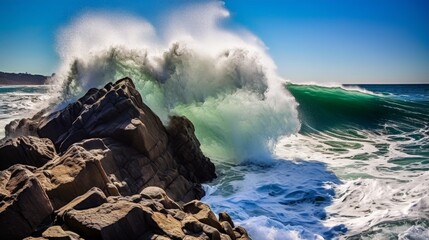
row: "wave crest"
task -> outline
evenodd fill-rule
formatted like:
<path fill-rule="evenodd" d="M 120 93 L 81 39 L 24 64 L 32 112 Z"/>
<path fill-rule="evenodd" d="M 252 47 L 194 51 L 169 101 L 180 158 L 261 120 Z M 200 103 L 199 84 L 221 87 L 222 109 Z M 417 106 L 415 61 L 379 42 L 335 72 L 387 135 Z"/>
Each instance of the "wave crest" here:
<path fill-rule="evenodd" d="M 230 15 L 220 2 L 200 5 L 187 9 L 185 16 L 174 14 L 167 20 L 167 31 L 156 32 L 154 27 L 145 20 L 123 15 L 117 20 L 103 13 L 85 14 L 61 31 L 59 38 L 59 47 L 63 64 L 56 78 L 61 95 L 77 96 L 93 87 L 99 87 L 110 81 L 127 76 L 132 78 L 147 104 L 166 122 L 170 114 L 186 115 L 195 125 L 196 133 L 202 144 L 202 149 L 209 155 L 218 159 L 234 159 L 241 160 L 270 158 L 273 145 L 280 136 L 297 132 L 300 126 L 294 99 L 282 86 L 284 80 L 277 75 L 275 64 L 266 52 L 265 47 L 259 39 L 243 30 L 232 31 L 220 26 L 220 22 Z M 195 22 L 190 19 L 203 18 L 197 26 Z"/>

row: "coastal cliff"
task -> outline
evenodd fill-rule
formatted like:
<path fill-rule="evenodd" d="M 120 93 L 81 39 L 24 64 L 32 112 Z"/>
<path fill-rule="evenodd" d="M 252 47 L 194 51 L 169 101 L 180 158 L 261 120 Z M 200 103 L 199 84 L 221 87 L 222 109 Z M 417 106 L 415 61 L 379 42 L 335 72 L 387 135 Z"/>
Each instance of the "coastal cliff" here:
<path fill-rule="evenodd" d="M 200 151 L 200 144 L 194 133 L 194 126 L 186 117 L 172 116 L 168 125 L 164 126 L 158 117 L 142 100 L 131 79 L 125 78 L 99 89 L 91 89 L 77 101 L 58 111 L 43 110 L 30 119 L 15 120 L 6 126 L 6 137 L 0 148 L 0 234 L 3 239 L 59 239 L 250 239 L 242 227 L 236 227 L 227 213 L 220 213 L 218 219 L 208 205 L 199 201 L 205 194 L 201 184 L 216 178 L 215 165 Z"/>

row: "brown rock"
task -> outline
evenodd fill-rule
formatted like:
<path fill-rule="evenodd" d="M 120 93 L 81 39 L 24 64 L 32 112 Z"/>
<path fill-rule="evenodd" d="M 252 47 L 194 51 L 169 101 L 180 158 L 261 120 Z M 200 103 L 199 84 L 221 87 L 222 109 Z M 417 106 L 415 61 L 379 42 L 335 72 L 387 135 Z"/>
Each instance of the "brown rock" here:
<path fill-rule="evenodd" d="M 14 165 L 14 166 L 4 171 L 0 172 L 0 229 L 0 235 L 2 239 L 15 239 L 24 238 L 37 229 L 45 219 L 48 219 L 53 211 L 53 209 L 48 197 L 36 177 L 25 167 L 21 165 Z"/>
<path fill-rule="evenodd" d="M 171 240 L 171 238 L 156 234 L 148 232 L 149 233 L 147 233 L 139 238 L 138 240 Z"/>
<path fill-rule="evenodd" d="M 74 231 L 84 237 L 89 238 L 116 239 L 136 239 L 144 234 L 148 229 L 145 219 L 148 219 L 151 215 L 151 211 L 145 210 L 137 204 L 124 201 L 119 201 L 115 203 L 105 203 L 95 208 L 83 210 L 72 210 L 67 212 L 64 217 L 65 223 Z"/>
<path fill-rule="evenodd" d="M 102 204 L 107 202 L 107 200 L 105 194 L 98 188 L 94 187 L 89 190 L 89 191 L 82 195 L 74 199 L 66 205 L 60 209 L 58 211 L 57 215 L 62 216 L 68 211 L 72 210 L 73 209 L 78 210 L 82 210 L 97 207 L 101 205 Z"/>
<path fill-rule="evenodd" d="M 196 200 L 186 204 L 183 209 L 179 205 L 169 198 L 162 189 L 155 187 L 148 187 L 139 194 L 128 196 L 111 196 L 103 199 L 102 191 L 95 188 L 88 192 L 82 196 L 77 198 L 60 210 L 60 214 L 65 225 L 64 229 L 69 229 L 86 238 L 120 239 L 225 239 L 223 240 L 234 239 L 230 235 L 234 237 L 234 233 L 229 223 L 225 221 L 221 223 L 217 222 L 214 215 L 207 206 Z M 244 232 L 239 228 L 235 229 L 240 232 L 240 237 L 245 237 Z M 94 205 L 90 200 L 91 198 L 98 199 Z M 216 224 L 220 225 L 220 229 L 210 226 Z M 100 201 L 108 201 L 100 205 Z M 210 225 L 202 222 L 210 222 Z"/>
<path fill-rule="evenodd" d="M 186 117 L 172 116 L 167 128 L 170 146 L 173 150 L 173 154 L 177 159 L 179 164 L 183 165 L 187 172 L 183 175 L 189 179 L 197 178 L 199 182 L 204 182 L 216 178 L 215 167 L 209 158 L 205 157 L 200 148 L 200 143 L 195 135 L 195 129 L 191 121 L 189 121 Z"/>
<path fill-rule="evenodd" d="M 76 145 L 71 147 L 64 155 L 51 161 L 50 163 L 37 170 L 37 177 L 45 189 L 55 209 L 59 209 L 75 198 L 85 193 L 93 187 L 97 187 L 107 194 L 112 193 L 107 186 L 110 182 L 105 173 L 101 165 L 100 161 L 104 156 L 102 152 L 98 151 L 88 151 L 81 147 Z"/>
<path fill-rule="evenodd" d="M 43 166 L 47 162 L 56 156 L 56 154 L 54 146 L 50 140 L 46 138 L 41 139 L 36 137 L 26 136 L 6 140 L 0 147 L 0 170 L 4 170 L 15 164 L 21 164 L 39 167 Z"/>
<path fill-rule="evenodd" d="M 110 83 L 100 90 L 92 89 L 83 97 L 63 110 L 52 114 L 47 118 L 41 119 L 38 129 L 39 136 L 47 137 L 53 140 L 58 149 L 63 153 L 71 144 L 87 139 L 97 137 L 111 137 L 132 147 L 146 155 L 151 159 L 155 159 L 166 149 L 167 143 L 167 136 L 163 125 L 158 117 L 143 102 L 133 83 L 129 78 L 118 80 L 115 84 Z"/>
<path fill-rule="evenodd" d="M 238 238 L 237 236 L 237 239 L 242 240 L 251 240 L 251 239 L 248 235 L 247 231 L 242 227 L 240 226 L 236 226 L 238 227 L 234 228 L 234 232 L 235 232 L 239 233 L 240 237 Z"/>
<path fill-rule="evenodd" d="M 225 221 L 221 222 L 221 225 L 223 229 L 223 232 L 227 234 L 232 240 L 235 240 L 236 238 L 235 234 L 234 233 L 233 229 L 229 222 Z"/>
<path fill-rule="evenodd" d="M 36 230 L 39 234 L 44 228 L 43 218 L 50 220 L 49 215 L 56 209 L 56 226 L 51 226 L 42 233 L 42 239 L 75 239 L 81 237 L 96 239 L 231 239 L 236 234 L 243 240 L 247 235 L 244 229 L 236 228 L 232 231 L 233 223 L 228 214 L 222 214 L 221 224 L 207 205 L 197 200 L 205 195 L 201 183 L 216 178 L 214 164 L 201 152 L 193 124 L 184 117 L 172 117 L 166 129 L 159 118 L 144 104 L 140 95 L 130 79 L 126 78 L 110 84 L 101 89 L 92 89 L 76 102 L 59 111 L 52 113 L 47 110 L 43 110 L 30 119 L 19 120 L 7 125 L 7 137 L 29 134 L 40 137 L 22 137 L 11 140 L 5 145 L 4 154 L 10 156 L 4 161 L 6 167 L 18 162 L 36 166 L 14 166 L 0 173 L 0 239 L 9 239 L 26 237 Z M 182 207 L 183 202 L 189 202 Z"/>
<path fill-rule="evenodd" d="M 193 214 L 193 216 L 201 222 L 215 228 L 219 231 L 220 231 L 224 230 L 216 218 L 215 214 L 213 213 L 208 205 L 202 202 L 197 200 L 193 200 L 183 206 L 185 212 Z"/>
<path fill-rule="evenodd" d="M 80 238 L 81 237 L 77 234 L 73 232 L 69 231 L 65 231 L 59 226 L 52 226 L 50 227 L 42 233 L 42 237 L 46 239 L 53 240 L 79 240 Z"/>
<path fill-rule="evenodd" d="M 192 233 L 194 233 L 198 234 L 202 232 L 203 231 L 203 227 L 201 222 L 199 222 L 196 218 L 191 215 L 188 215 L 188 216 L 184 218 L 182 222 L 183 228 Z"/>
<path fill-rule="evenodd" d="M 221 232 L 220 238 L 221 236 L 221 240 L 232 240 L 230 236 L 226 234 L 222 233 Z"/>
<path fill-rule="evenodd" d="M 81 98 L 76 102 L 59 111 L 48 114 L 48 110 L 44 110 L 37 114 L 33 118 L 21 121 L 15 126 L 7 129 L 10 136 L 26 132 L 31 128 L 33 133 L 37 132 L 38 136 L 51 139 L 60 155 L 70 154 L 70 149 L 75 147 L 74 156 L 67 156 L 79 159 L 77 145 L 88 151 L 98 150 L 98 155 L 104 155 L 99 159 L 104 171 L 100 171 L 100 175 L 104 175 L 108 178 L 104 182 L 105 186 L 95 185 L 109 195 L 135 195 L 147 186 L 157 186 L 165 190 L 172 199 L 185 202 L 203 197 L 204 193 L 200 183 L 216 177 L 214 166 L 207 157 L 202 154 L 199 143 L 194 134 L 194 127 L 190 121 L 182 117 L 172 117 L 167 131 L 160 120 L 145 103 L 129 78 L 124 78 L 113 84 L 111 83 L 100 89 L 91 89 Z M 54 200 L 56 208 L 83 193 L 82 190 L 76 193 L 69 191 L 68 196 L 60 201 Z M 50 169 L 44 167 L 45 175 L 49 175 Z M 50 193 L 51 186 L 46 185 Z M 90 190 L 86 186 L 83 191 Z"/>
<path fill-rule="evenodd" d="M 221 222 L 225 221 L 229 223 L 230 224 L 232 228 L 234 228 L 234 224 L 230 216 L 225 212 L 220 212 L 219 215 L 219 222 Z"/>
<path fill-rule="evenodd" d="M 221 240 L 221 233 L 215 228 L 206 224 L 202 224 L 202 229 L 204 233 L 206 233 L 210 240 Z"/>
<path fill-rule="evenodd" d="M 143 198 L 150 199 L 156 201 L 160 203 L 167 209 L 180 209 L 180 206 L 168 197 L 164 190 L 158 187 L 147 187 L 140 193 Z"/>
<path fill-rule="evenodd" d="M 181 228 L 182 228 L 181 222 L 177 220 L 173 217 L 170 215 L 165 215 L 161 213 L 157 212 L 154 212 L 151 216 L 152 222 L 156 224 L 152 226 L 157 228 L 161 231 L 167 236 L 173 239 L 183 239 L 185 235 Z"/>

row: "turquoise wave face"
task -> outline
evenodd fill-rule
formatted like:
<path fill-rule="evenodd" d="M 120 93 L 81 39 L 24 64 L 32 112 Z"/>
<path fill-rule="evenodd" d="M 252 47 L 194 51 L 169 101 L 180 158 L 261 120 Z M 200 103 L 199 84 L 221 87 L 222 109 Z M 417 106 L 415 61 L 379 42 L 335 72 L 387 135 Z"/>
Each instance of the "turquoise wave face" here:
<path fill-rule="evenodd" d="M 429 85 L 367 85 L 361 86 L 375 92 L 369 92 L 362 89 L 349 89 L 341 87 L 331 87 L 308 85 L 289 84 L 285 86 L 295 98 L 298 103 L 299 117 L 302 124 L 300 134 L 317 139 L 318 143 L 324 146 L 321 150 L 324 154 L 335 156 L 344 156 L 348 159 L 355 161 L 365 161 L 373 159 L 382 158 L 394 164 L 384 168 L 388 171 L 403 170 L 422 170 L 429 169 L 429 111 L 429 100 L 427 93 L 429 89 Z M 361 173 L 355 176 L 348 174 L 346 177 L 362 177 Z M 371 151 L 358 151 L 369 147 Z"/>
<path fill-rule="evenodd" d="M 384 92 L 382 86 L 372 86 L 380 92 L 377 94 L 339 87 L 330 87 L 310 85 L 287 84 L 286 87 L 295 98 L 299 105 L 298 109 L 303 126 L 301 132 L 308 132 L 313 130 L 322 131 L 337 128 L 343 128 L 376 129 L 382 127 L 389 123 L 395 123 L 395 125 L 405 129 L 409 127 L 420 128 L 425 126 L 429 119 L 427 111 L 429 107 L 429 100 L 423 97 L 411 99 L 409 95 L 392 94 L 394 86 L 390 85 L 385 85 Z M 422 92 L 421 85 L 414 86 L 416 92 Z M 399 93 L 403 86 L 397 86 L 395 90 Z M 424 94 L 414 94 L 410 96 L 424 96 Z M 408 87 L 408 92 L 413 90 Z"/>

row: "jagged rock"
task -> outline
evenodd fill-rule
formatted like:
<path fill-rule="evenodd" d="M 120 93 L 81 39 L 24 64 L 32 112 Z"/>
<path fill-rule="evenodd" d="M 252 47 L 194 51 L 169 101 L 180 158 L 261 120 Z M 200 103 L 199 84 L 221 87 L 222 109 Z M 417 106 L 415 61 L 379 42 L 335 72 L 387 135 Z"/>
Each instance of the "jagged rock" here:
<path fill-rule="evenodd" d="M 55 147 L 49 139 L 45 138 L 42 139 L 40 138 L 28 136 L 23 136 L 13 139 L 9 139 L 3 143 L 0 147 L 0 170 L 4 170 L 15 164 L 21 164 L 39 167 L 43 166 L 47 162 L 56 156 Z"/>
<path fill-rule="evenodd" d="M 183 206 L 185 212 L 190 213 L 197 219 L 201 222 L 215 228 L 216 229 L 220 231 L 224 230 L 223 229 L 216 217 L 217 216 L 213 213 L 208 205 L 202 202 L 197 200 L 193 200 Z"/>
<path fill-rule="evenodd" d="M 234 228 L 234 232 L 239 234 L 236 234 L 237 238 L 237 239 L 242 240 L 251 240 L 251 239 L 248 235 L 247 231 L 242 227 L 240 226 L 238 226 Z"/>
<path fill-rule="evenodd" d="M 190 180 L 181 175 L 178 170 L 180 166 L 170 152 L 166 151 L 155 160 L 152 160 L 143 154 L 130 147 L 111 138 L 105 138 L 97 141 L 102 141 L 105 147 L 105 159 L 101 162 L 104 169 L 112 182 L 119 190 L 122 195 L 130 195 L 138 193 L 147 186 L 156 186 L 165 189 L 168 195 L 175 200 L 184 201 L 184 202 L 201 198 L 204 194 L 198 179 Z M 95 141 L 97 140 L 87 140 L 90 141 Z"/>
<path fill-rule="evenodd" d="M 203 231 L 203 224 L 196 219 L 196 218 L 191 215 L 189 215 L 183 219 L 182 223 L 184 228 L 192 233 L 199 234 Z"/>
<path fill-rule="evenodd" d="M 47 217 L 48 219 L 53 210 L 53 208 L 46 193 L 37 179 L 25 166 L 19 165 L 14 165 L 14 166 L 0 173 L 0 235 L 2 239 L 19 239 L 27 236 L 38 228 Z"/>
<path fill-rule="evenodd" d="M 215 228 L 211 226 L 206 224 L 202 224 L 202 229 L 204 233 L 208 236 L 210 240 L 221 240 L 221 235 L 219 231 Z"/>
<path fill-rule="evenodd" d="M 221 212 L 217 215 L 219 215 L 219 222 L 223 222 L 224 221 L 228 222 L 231 226 L 233 228 L 235 227 L 233 222 L 231 218 L 228 213 L 224 212 Z"/>
<path fill-rule="evenodd" d="M 55 209 L 58 209 L 65 205 L 76 197 L 83 194 L 93 187 L 98 187 L 104 192 L 109 195 L 118 195 L 117 190 L 109 188 L 109 180 L 101 165 L 100 161 L 104 156 L 102 152 L 94 150 L 92 151 L 88 151 L 81 147 L 76 145 L 74 145 L 62 156 L 53 160 L 41 168 L 37 170 L 37 177 L 45 189 Z"/>
<path fill-rule="evenodd" d="M 166 193 L 165 191 L 158 187 L 147 187 L 139 194 L 141 194 L 143 198 L 150 199 L 154 201 L 158 202 L 162 204 L 164 208 L 169 209 L 180 209 L 180 206 L 169 198 Z"/>
<path fill-rule="evenodd" d="M 49 117 L 41 119 L 37 132 L 42 137 L 48 137 L 53 141 L 60 152 L 64 152 L 71 145 L 82 140 L 97 137 L 111 137 L 132 147 L 154 160 L 164 152 L 167 146 L 167 135 L 164 127 L 161 121 L 152 111 L 149 107 L 144 104 L 141 97 L 130 79 L 126 78 L 118 81 L 114 84 L 110 83 L 100 90 L 92 89 L 83 97 L 63 110 L 52 114 Z"/>
<path fill-rule="evenodd" d="M 249 239 L 245 230 L 238 227 L 233 229 L 233 222 L 226 214 L 220 223 L 208 205 L 196 200 L 205 195 L 200 183 L 216 178 L 214 164 L 201 152 L 193 124 L 184 117 L 175 116 L 171 118 L 167 128 L 143 101 L 129 77 L 113 83 L 109 83 L 103 89 L 92 89 L 76 102 L 59 111 L 50 113 L 49 109 L 42 110 L 30 119 L 24 119 L 13 122 L 7 126 L 6 133 L 8 138 L 19 136 L 15 139 L 7 140 L 0 148 L 4 148 L 7 154 L 15 154 L 8 158 L 6 167 L 18 162 L 36 166 L 15 165 L 0 173 L 0 235 L 2 239 L 24 238 L 30 235 L 44 239 L 76 239 L 80 236 L 93 239 L 231 239 L 231 228 L 236 239 Z"/>
<path fill-rule="evenodd" d="M 66 213 L 64 217 L 65 224 L 85 238 L 119 239 L 136 239 L 144 234 L 148 228 L 145 223 L 147 218 L 151 217 L 151 211 L 131 202 L 123 201 L 118 201 L 114 203 L 105 203 L 97 207 L 83 210 L 71 210 Z"/>
<path fill-rule="evenodd" d="M 147 186 L 157 186 L 166 190 L 167 194 L 175 200 L 187 202 L 193 199 L 199 199 L 205 195 L 200 183 L 216 177 L 214 165 L 200 150 L 200 144 L 195 136 L 193 124 L 184 117 L 172 117 L 167 130 L 159 119 L 148 106 L 144 104 L 140 95 L 129 78 L 124 78 L 113 84 L 109 83 L 103 89 L 90 89 L 82 98 L 59 111 L 49 114 L 47 110 L 42 111 L 32 118 L 21 122 L 15 127 L 8 130 L 9 135 L 16 135 L 24 129 L 32 129 L 32 133 L 36 132 L 39 137 L 50 138 L 61 156 L 68 154 L 73 146 L 79 145 L 88 152 L 99 151 L 101 165 L 109 181 L 105 181 L 108 189 L 122 195 L 130 195 L 138 193 Z M 84 188 L 76 194 L 69 194 L 66 200 L 72 199 L 88 189 Z M 59 204 L 54 200 L 56 208 L 66 203 Z M 104 187 L 96 185 L 108 195 Z M 44 170 L 49 171 L 49 167 Z"/>
<path fill-rule="evenodd" d="M 107 202 L 107 200 L 105 194 L 98 188 L 94 187 L 89 190 L 89 191 L 82 195 L 74 199 L 60 209 L 59 209 L 57 214 L 62 217 L 66 212 L 71 210 L 73 209 L 78 210 L 82 210 L 96 207 L 101 205 L 102 204 Z"/>
<path fill-rule="evenodd" d="M 226 221 L 222 221 L 224 222 L 220 222 L 223 229 L 226 234 L 233 240 L 237 239 L 236 238 L 232 227 L 230 223 Z"/>
<path fill-rule="evenodd" d="M 178 161 L 187 171 L 183 174 L 191 180 L 194 176 L 201 182 L 208 181 L 216 177 L 214 164 L 200 151 L 200 143 L 195 135 L 195 129 L 191 121 L 184 117 L 172 116 L 167 129 L 170 141 L 170 145 Z"/>
<path fill-rule="evenodd" d="M 168 214 L 166 215 L 158 212 L 154 212 L 151 216 L 151 220 L 153 221 L 152 226 L 157 228 L 165 235 L 172 239 L 183 239 L 185 235 L 183 231 L 182 230 L 182 226 L 181 222 L 177 220 L 172 216 Z"/>
<path fill-rule="evenodd" d="M 131 196 L 111 196 L 107 198 L 107 202 L 91 208 L 80 209 L 74 208 L 68 208 L 68 210 L 60 212 L 65 227 L 85 238 L 102 239 L 209 239 L 236 239 L 229 236 L 236 234 L 240 237 L 244 234 L 239 228 L 238 232 L 234 232 L 228 222 L 222 222 L 228 226 L 219 229 L 207 224 L 201 222 L 198 218 L 202 211 L 206 211 L 206 207 L 192 202 L 187 205 L 192 206 L 196 205 L 204 210 L 195 212 L 197 214 L 188 213 L 179 205 L 169 198 L 163 190 L 157 187 L 150 187 L 143 190 L 142 193 Z M 100 190 L 93 189 L 82 196 L 72 201 L 75 202 L 84 201 L 97 193 L 101 193 Z M 177 218 L 176 215 L 183 215 L 183 218 Z M 215 221 L 218 225 L 222 226 L 220 222 Z"/>

